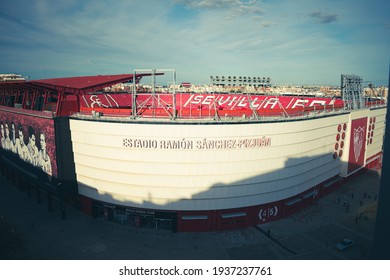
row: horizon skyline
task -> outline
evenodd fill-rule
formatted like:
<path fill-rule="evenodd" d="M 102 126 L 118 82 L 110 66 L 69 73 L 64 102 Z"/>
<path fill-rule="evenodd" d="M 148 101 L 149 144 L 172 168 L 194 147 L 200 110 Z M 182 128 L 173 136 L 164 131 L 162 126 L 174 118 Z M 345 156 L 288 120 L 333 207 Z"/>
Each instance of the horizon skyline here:
<path fill-rule="evenodd" d="M 312 1 L 298 0 L 293 2 L 282 0 L 273 1 L 239 0 L 202 0 L 124 1 L 107 4 L 103 1 L 51 1 L 43 0 L 32 3 L 26 0 L 0 3 L 0 36 L 2 45 L 0 55 L 0 73 L 17 73 L 34 80 L 47 78 L 125 73 L 132 73 L 134 69 L 176 68 L 178 82 L 190 82 L 194 84 L 208 84 L 211 76 L 221 75 L 230 76 L 269 76 L 275 84 L 314 85 L 338 86 L 341 74 L 354 74 L 362 77 L 365 83 L 372 83 L 376 86 L 388 86 L 390 38 L 390 20 L 386 12 L 390 7 L 390 3 L 383 0 L 365 1 Z"/>
<path fill-rule="evenodd" d="M 271 86 L 282 86 L 309 87 L 313 86 L 314 87 L 320 87 L 324 86 L 335 87 L 340 87 L 340 85 L 332 84 L 308 83 L 304 83 L 300 84 L 296 83 L 272 83 L 272 79 L 270 81 Z M 37 79 L 30 79 L 30 76 L 24 76 L 19 73 L 0 73 L 0 75 L 18 75 L 23 78 L 27 81 L 34 81 L 50 79 L 65 78 L 72 78 L 71 76 L 65 77 L 44 77 Z M 191 85 L 201 86 L 205 86 L 212 85 L 211 78 L 209 83 L 197 84 L 192 83 L 187 81 L 181 81 L 175 85 L 181 84 L 185 84 L 189 83 Z M 370 81 L 363 80 L 362 85 L 367 87 L 370 83 L 376 87 L 383 87 L 388 88 L 388 84 L 382 85 L 376 85 Z M 158 78 L 165 77 L 167 76 L 156 76 L 156 86 L 166 86 L 173 83 L 167 82 L 164 84 L 158 84 Z M 94 75 L 83 75 L 79 76 L 74 77 L 91 76 L 96 76 Z M 153 82 L 145 83 L 139 82 L 142 84 L 148 85 Z M 113 73 L 111 74 L 101 74 L 104 75 L 113 75 L 119 73 Z M 223 76 L 228 77 L 228 75 L 214 75 L 216 76 Z M 148 79 L 148 76 L 144 76 L 143 79 Z M 149 69 L 137 69 L 140 70 L 149 70 Z M 252 76 L 245 76 L 249 78 L 252 78 Z M 340 74 L 340 77 L 345 74 Z M 354 75 L 356 74 L 346 74 L 349 75 Z M 155 71 L 157 69 L 150 69 Z M 238 74 L 234 76 L 239 77 Z M 125 75 L 126 73 L 120 73 Z M 126 82 L 121 84 L 127 84 Z M 231 84 L 226 86 L 232 86 Z M 132 73 L 127 73 L 128 74 Z"/>

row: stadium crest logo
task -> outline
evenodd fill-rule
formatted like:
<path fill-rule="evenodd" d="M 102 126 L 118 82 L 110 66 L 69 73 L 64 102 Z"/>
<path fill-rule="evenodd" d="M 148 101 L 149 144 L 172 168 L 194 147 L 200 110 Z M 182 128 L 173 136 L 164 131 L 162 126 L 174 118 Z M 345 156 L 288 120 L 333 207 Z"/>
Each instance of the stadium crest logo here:
<path fill-rule="evenodd" d="M 364 134 L 364 127 L 359 127 L 354 129 L 353 141 L 354 149 L 354 153 L 355 161 L 357 162 L 360 156 L 363 144 Z"/>

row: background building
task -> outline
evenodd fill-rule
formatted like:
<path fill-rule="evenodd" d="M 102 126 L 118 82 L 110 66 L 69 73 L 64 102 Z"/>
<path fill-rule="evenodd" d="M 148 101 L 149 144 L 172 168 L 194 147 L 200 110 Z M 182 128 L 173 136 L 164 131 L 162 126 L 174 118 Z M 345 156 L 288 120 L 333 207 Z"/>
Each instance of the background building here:
<path fill-rule="evenodd" d="M 211 82 L 212 85 L 231 86 L 245 86 L 264 87 L 271 87 L 271 81 L 270 77 L 260 77 L 240 76 L 210 76 Z"/>

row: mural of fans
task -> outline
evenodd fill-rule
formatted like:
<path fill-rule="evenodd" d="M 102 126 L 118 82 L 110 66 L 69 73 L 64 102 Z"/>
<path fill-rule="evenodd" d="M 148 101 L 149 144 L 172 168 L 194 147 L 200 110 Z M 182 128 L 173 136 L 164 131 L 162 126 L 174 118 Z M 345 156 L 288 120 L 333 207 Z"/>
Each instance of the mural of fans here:
<path fill-rule="evenodd" d="M 38 149 L 36 145 L 36 139 L 35 132 L 32 126 L 29 126 L 28 128 L 28 132 L 29 138 L 27 147 L 29 153 L 28 160 L 32 165 L 37 166 L 38 166 Z"/>
<path fill-rule="evenodd" d="M 56 160 L 56 152 L 54 132 L 54 121 L 46 118 L 36 118 L 29 116 L 23 116 L 4 112 L 0 110 L 0 150 L 1 156 L 10 160 L 11 161 L 17 161 L 19 159 L 43 171 L 48 175 L 50 180 L 53 176 L 56 178 L 58 174 Z"/>
<path fill-rule="evenodd" d="M 29 152 L 24 140 L 24 136 L 23 127 L 21 124 L 19 124 L 18 129 L 18 134 L 19 138 L 17 139 L 16 140 L 16 149 L 17 153 L 21 159 L 28 162 L 29 158 Z"/>
<path fill-rule="evenodd" d="M 4 126 L 3 122 L 0 123 L 1 139 L 1 146 L 4 150 L 5 148 L 5 135 Z"/>
<path fill-rule="evenodd" d="M 4 149 L 9 150 L 11 150 L 11 141 L 10 137 L 9 128 L 8 122 L 6 122 L 5 125 L 5 144 Z"/>
<path fill-rule="evenodd" d="M 53 169 L 50 155 L 46 139 L 46 133 L 42 132 L 42 127 L 38 126 L 38 129 L 27 123 L 19 123 L 17 127 L 17 133 L 15 123 L 10 120 L 3 120 L 0 121 L 1 144 L 0 148 L 18 155 L 19 158 L 41 169 L 50 176 L 53 176 Z M 28 139 L 25 138 L 24 124 L 27 127 Z"/>
<path fill-rule="evenodd" d="M 11 126 L 11 133 L 10 138 L 11 142 L 10 145 L 10 149 L 13 153 L 17 153 L 16 148 L 16 132 L 15 125 L 12 121 Z"/>
<path fill-rule="evenodd" d="M 49 175 L 52 176 L 52 171 L 51 160 L 47 151 L 46 141 L 46 137 L 44 133 L 41 133 L 40 136 L 40 145 L 41 149 L 39 151 L 38 164 L 42 169 L 45 172 Z"/>

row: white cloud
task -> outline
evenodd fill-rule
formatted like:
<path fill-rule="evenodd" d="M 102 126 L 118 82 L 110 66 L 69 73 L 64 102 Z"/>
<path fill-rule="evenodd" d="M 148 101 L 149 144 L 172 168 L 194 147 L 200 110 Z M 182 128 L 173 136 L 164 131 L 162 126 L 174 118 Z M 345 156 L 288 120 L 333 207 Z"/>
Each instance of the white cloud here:
<path fill-rule="evenodd" d="M 241 1 L 237 0 L 174 0 L 174 2 L 185 5 L 186 6 L 190 8 L 201 9 L 215 9 L 228 8 L 232 6 L 234 6 L 241 3 Z"/>
<path fill-rule="evenodd" d="M 13 5 L 3 4 L 0 13 L 0 37 L 2 44 L 0 72 L 10 67 L 33 71 L 37 69 L 46 69 L 48 74 L 55 73 L 93 74 L 130 72 L 133 68 L 178 68 L 178 78 L 195 83 L 208 81 L 209 75 L 225 74 L 270 76 L 277 82 L 338 82 L 337 72 L 356 69 L 355 73 L 364 75 L 368 72 L 361 61 L 382 69 L 388 58 L 380 58 L 384 55 L 388 55 L 389 37 L 372 30 L 377 26 L 376 21 L 363 29 L 356 29 L 356 19 L 343 8 L 345 4 L 321 2 L 321 6 L 305 1 L 248 1 L 240 0 L 218 1 L 197 0 L 157 1 L 87 1 L 40 1 L 35 5 L 29 1 L 14 0 Z M 369 35 L 370 40 L 359 38 L 361 31 Z M 388 19 L 384 18 L 381 23 L 383 29 L 389 31 L 383 23 Z M 370 19 L 360 18 L 362 24 Z M 322 20 L 333 24 L 319 24 Z M 12 17 L 18 11 L 19 17 Z"/>

